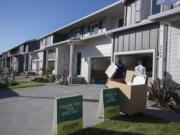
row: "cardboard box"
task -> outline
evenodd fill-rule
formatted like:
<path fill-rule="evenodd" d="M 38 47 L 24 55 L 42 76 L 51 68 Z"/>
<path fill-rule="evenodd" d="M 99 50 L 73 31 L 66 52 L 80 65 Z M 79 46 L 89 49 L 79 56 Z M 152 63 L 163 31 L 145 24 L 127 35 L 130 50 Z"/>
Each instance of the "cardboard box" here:
<path fill-rule="evenodd" d="M 131 115 L 142 112 L 146 109 L 147 93 L 148 88 L 145 84 L 141 85 L 132 85 L 134 84 L 129 85 L 124 82 L 121 80 L 108 80 L 107 86 L 109 87 L 107 88 L 119 88 L 120 92 L 120 111 L 128 115 Z M 127 81 L 127 80 L 129 81 L 133 79 L 132 72 L 127 71 L 126 78 L 125 80 Z M 131 77 L 129 76 L 130 74 L 131 76 Z"/>

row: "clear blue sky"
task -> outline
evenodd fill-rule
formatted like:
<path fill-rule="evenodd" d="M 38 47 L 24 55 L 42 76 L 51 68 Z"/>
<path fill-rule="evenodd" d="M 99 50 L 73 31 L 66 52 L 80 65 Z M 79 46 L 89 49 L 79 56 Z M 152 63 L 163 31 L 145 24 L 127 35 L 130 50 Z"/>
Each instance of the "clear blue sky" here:
<path fill-rule="evenodd" d="M 0 0 L 0 53 L 17 45 L 27 40 L 37 38 L 57 28 L 67 24 L 86 15 L 104 7 L 112 3 L 118 1 L 116 0 Z"/>

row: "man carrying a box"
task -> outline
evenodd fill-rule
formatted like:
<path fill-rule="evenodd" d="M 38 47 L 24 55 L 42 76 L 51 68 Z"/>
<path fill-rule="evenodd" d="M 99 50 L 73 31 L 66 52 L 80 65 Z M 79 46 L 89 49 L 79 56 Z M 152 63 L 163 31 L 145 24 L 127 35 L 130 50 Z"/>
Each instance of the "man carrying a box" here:
<path fill-rule="evenodd" d="M 113 79 L 124 79 L 125 77 L 126 70 L 125 65 L 121 62 L 121 58 L 119 58 L 118 61 L 118 63 L 116 64 L 118 68 L 116 71 L 115 76 L 114 74 Z"/>
<path fill-rule="evenodd" d="M 141 64 L 143 64 L 142 60 L 138 60 L 138 66 L 135 67 L 135 73 L 141 75 L 146 75 L 146 68 Z"/>

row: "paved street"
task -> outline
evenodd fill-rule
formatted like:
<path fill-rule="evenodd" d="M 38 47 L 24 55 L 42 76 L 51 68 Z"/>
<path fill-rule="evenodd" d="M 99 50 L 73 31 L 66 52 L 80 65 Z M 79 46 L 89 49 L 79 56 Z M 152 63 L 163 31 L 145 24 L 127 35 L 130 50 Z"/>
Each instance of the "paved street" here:
<path fill-rule="evenodd" d="M 97 112 L 99 95 L 100 91 L 103 87 L 99 85 L 80 85 L 66 86 L 62 86 L 55 84 L 49 84 L 43 87 L 29 88 L 21 89 L 13 91 L 11 90 L 5 91 L 0 89 L 0 135 L 51 135 L 52 131 L 53 108 L 54 99 L 58 97 L 62 97 L 67 96 L 82 94 L 84 99 L 83 105 L 84 115 L 83 117 L 84 121 L 84 127 L 91 126 L 101 122 L 103 120 L 96 117 Z"/>

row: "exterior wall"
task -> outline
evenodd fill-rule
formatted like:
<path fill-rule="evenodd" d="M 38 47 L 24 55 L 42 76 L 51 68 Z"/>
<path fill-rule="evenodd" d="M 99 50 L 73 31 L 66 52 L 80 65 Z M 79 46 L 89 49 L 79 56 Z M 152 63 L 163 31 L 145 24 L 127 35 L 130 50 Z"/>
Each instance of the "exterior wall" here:
<path fill-rule="evenodd" d="M 80 76 L 84 78 L 86 82 L 88 82 L 89 84 L 90 74 L 91 63 L 90 58 L 95 57 L 111 57 L 112 51 L 112 45 L 111 40 L 106 37 L 99 37 L 97 38 L 85 41 L 82 46 L 77 46 L 75 47 L 74 56 L 74 76 L 76 73 L 76 66 L 77 62 L 76 57 L 77 59 L 77 53 L 80 52 L 82 53 L 81 64 L 81 72 Z"/>
<path fill-rule="evenodd" d="M 53 35 L 49 35 L 51 36 L 45 37 L 44 38 L 40 40 L 40 49 L 42 49 L 46 47 L 44 46 L 48 46 L 53 44 Z"/>
<path fill-rule="evenodd" d="M 56 59 L 56 63 L 55 66 L 57 63 L 57 67 L 55 67 L 55 69 L 57 73 L 57 75 L 59 75 L 63 73 L 65 70 L 68 74 L 69 70 L 69 61 L 70 57 L 69 59 L 70 55 L 70 48 L 68 44 L 64 44 L 66 45 L 62 45 L 58 47 L 58 59 Z"/>
<path fill-rule="evenodd" d="M 170 28 L 169 31 L 169 43 L 167 49 L 167 76 L 171 78 L 175 82 L 180 84 L 180 55 L 179 53 L 180 49 L 179 45 L 180 47 L 180 22 L 174 22 L 176 23 L 172 23 Z"/>
<path fill-rule="evenodd" d="M 3 71 L 3 59 L 1 59 L 0 62 L 0 72 Z"/>
<path fill-rule="evenodd" d="M 37 74 L 41 74 L 40 68 L 41 70 L 43 67 L 43 52 L 40 52 L 32 54 L 32 72 L 35 72 Z"/>
<path fill-rule="evenodd" d="M 158 47 L 158 43 L 159 29 L 159 24 L 155 23 L 154 24 L 150 24 L 148 25 L 142 26 L 135 28 L 123 31 L 115 34 L 114 39 L 114 52 L 121 52 L 134 51 L 139 50 L 156 49 L 157 51 Z"/>
<path fill-rule="evenodd" d="M 24 71 L 24 55 L 19 55 L 18 57 L 17 55 L 18 63 L 18 72 L 20 73 Z"/>
<path fill-rule="evenodd" d="M 17 57 L 13 57 L 12 62 L 12 67 L 15 72 L 18 72 L 18 58 Z"/>

